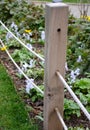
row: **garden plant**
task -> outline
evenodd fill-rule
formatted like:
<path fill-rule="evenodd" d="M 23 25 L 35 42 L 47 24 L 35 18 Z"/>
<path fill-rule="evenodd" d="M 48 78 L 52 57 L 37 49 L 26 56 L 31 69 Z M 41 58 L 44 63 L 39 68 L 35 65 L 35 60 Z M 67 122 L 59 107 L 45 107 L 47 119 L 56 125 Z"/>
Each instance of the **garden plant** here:
<path fill-rule="evenodd" d="M 89 113 L 90 111 L 90 19 L 85 18 L 81 18 L 77 19 L 72 16 L 74 15 L 69 15 L 68 34 L 67 50 L 66 71 L 66 79 L 68 83 L 75 93 L 80 99 L 88 111 Z M 1 0 L 0 3 L 0 14 L 0 18 L 7 26 L 20 40 L 24 42 L 26 46 L 38 53 L 38 54 L 44 58 L 44 54 L 45 34 L 45 25 L 44 8 L 41 6 L 35 6 L 33 3 L 29 4 L 24 0 L 18 2 L 18 0 L 13 1 L 9 0 L 4 0 L 4 2 Z M 44 85 L 43 81 L 44 77 L 44 63 L 37 58 L 25 48 L 14 39 L 14 37 L 1 26 L 0 27 L 0 37 L 5 44 L 5 46 L 9 51 L 11 55 L 27 76 L 41 88 L 41 90 L 44 90 Z M 26 108 L 29 113 L 34 111 L 36 107 L 37 108 L 39 109 L 33 117 L 36 119 L 37 118 L 42 120 L 42 117 L 43 97 L 38 91 L 34 89 L 33 85 L 31 85 L 29 81 L 24 78 L 22 74 L 18 71 L 14 74 L 21 80 L 24 79 L 25 83 L 23 89 L 19 87 L 21 98 L 29 100 L 26 104 Z M 78 120 L 82 119 L 83 115 L 80 110 L 78 106 L 72 99 L 66 90 L 65 89 L 64 110 L 64 115 L 67 125 L 70 126 L 70 123 L 67 123 L 72 121 L 72 119 L 77 117 Z M 77 123 L 75 127 L 74 125 L 68 129 L 72 130 L 85 130 L 83 129 L 89 130 L 90 126 L 88 121 L 86 120 L 85 124 L 79 125 Z M 1 52 L 5 51 L 5 47 L 4 49 L 0 44 L 0 50 Z M 30 106 L 29 102 L 35 105 L 34 108 Z"/>

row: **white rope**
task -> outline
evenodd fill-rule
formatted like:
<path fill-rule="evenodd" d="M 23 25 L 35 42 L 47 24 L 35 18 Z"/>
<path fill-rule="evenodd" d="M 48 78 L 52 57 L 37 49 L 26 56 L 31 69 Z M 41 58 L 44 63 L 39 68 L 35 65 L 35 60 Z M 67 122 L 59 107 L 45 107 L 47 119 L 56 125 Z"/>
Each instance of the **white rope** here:
<path fill-rule="evenodd" d="M 86 109 L 80 101 L 72 90 L 69 86 L 61 75 L 60 72 L 57 71 L 56 73 L 58 76 L 60 80 L 67 89 L 73 98 L 79 106 L 88 119 L 90 122 L 90 115 Z"/>
<path fill-rule="evenodd" d="M 20 68 L 16 63 L 12 57 L 11 56 L 7 49 L 5 49 L 6 52 L 11 60 L 17 68 L 24 76 L 27 80 L 31 82 L 31 83 L 40 93 L 44 95 L 44 93 L 36 84 L 31 81 L 28 77 Z M 3 43 L 1 39 L 0 40 L 0 41 L 3 47 L 5 47 L 5 45 Z"/>
<path fill-rule="evenodd" d="M 6 24 L 2 24 L 4 23 L 0 20 L 1 25 L 10 33 L 11 33 L 11 34 L 20 44 L 21 42 L 21 46 L 22 45 L 26 48 L 36 56 L 43 61 L 45 61 L 43 58 L 34 51 L 31 49 L 27 47 L 29 46 L 27 46 L 18 38 L 4 25 Z"/>
<path fill-rule="evenodd" d="M 64 130 L 68 130 L 68 129 L 64 121 L 63 120 L 63 119 L 58 109 L 59 108 L 55 108 L 55 110 L 60 121 L 63 126 Z"/>

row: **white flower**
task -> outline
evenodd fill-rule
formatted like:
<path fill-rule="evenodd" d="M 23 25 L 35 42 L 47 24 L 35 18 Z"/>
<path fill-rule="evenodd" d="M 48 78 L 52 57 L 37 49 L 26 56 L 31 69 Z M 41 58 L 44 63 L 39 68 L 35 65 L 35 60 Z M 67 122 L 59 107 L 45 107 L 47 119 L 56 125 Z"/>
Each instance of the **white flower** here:
<path fill-rule="evenodd" d="M 27 69 L 29 66 L 25 61 L 22 65 L 22 69 L 23 71 L 27 71 Z"/>
<path fill-rule="evenodd" d="M 23 33 L 23 37 L 25 37 L 25 35 L 27 34 Z"/>
<path fill-rule="evenodd" d="M 26 37 L 24 38 L 31 41 L 32 39 L 31 40 L 32 33 L 31 32 L 29 33 L 23 33 L 23 37 Z"/>
<path fill-rule="evenodd" d="M 27 33 L 25 37 L 27 40 L 30 40 L 30 37 Z"/>
<path fill-rule="evenodd" d="M 78 76 L 80 73 L 80 69 L 78 67 L 75 71 L 76 76 Z"/>
<path fill-rule="evenodd" d="M 28 34 L 23 33 L 23 36 L 26 38 L 24 39 L 30 40 L 30 35 Z"/>
<path fill-rule="evenodd" d="M 12 29 L 15 25 L 16 26 L 14 22 L 12 22 L 11 27 Z"/>
<path fill-rule="evenodd" d="M 78 58 L 77 59 L 78 64 L 79 63 L 82 62 L 82 58 L 80 54 Z"/>
<path fill-rule="evenodd" d="M 34 88 L 34 87 L 30 81 L 31 80 L 33 83 L 34 81 L 34 79 L 30 79 L 30 80 L 26 80 L 26 91 L 29 95 L 30 90 Z"/>
<path fill-rule="evenodd" d="M 6 37 L 7 42 L 9 39 L 13 38 L 12 34 L 9 32 L 7 32 Z"/>
<path fill-rule="evenodd" d="M 22 36 L 18 33 L 20 32 L 16 32 L 17 37 L 18 37 Z"/>
<path fill-rule="evenodd" d="M 14 32 L 17 32 L 18 28 L 16 24 L 13 22 L 12 21 L 11 28 L 12 28 L 16 31 Z"/>
<path fill-rule="evenodd" d="M 31 62 L 28 64 L 30 64 L 29 67 L 32 68 L 34 66 L 33 63 L 34 62 L 33 59 L 29 61 Z"/>
<path fill-rule="evenodd" d="M 71 79 L 71 82 L 75 82 L 76 76 L 74 71 L 72 70 L 70 75 Z"/>
<path fill-rule="evenodd" d="M 18 31 L 18 26 L 13 22 L 12 21 L 11 27 L 16 34 L 18 38 L 19 37 L 21 36 Z"/>
<path fill-rule="evenodd" d="M 19 70 L 18 71 L 18 72 L 21 76 L 22 72 Z"/>
<path fill-rule="evenodd" d="M 32 32 L 31 33 L 30 31 L 29 36 L 32 36 Z"/>
<path fill-rule="evenodd" d="M 32 45 L 28 43 L 26 46 L 32 50 L 33 49 Z"/>
<path fill-rule="evenodd" d="M 65 70 L 68 71 L 69 69 L 68 68 L 67 61 L 65 64 Z"/>
<path fill-rule="evenodd" d="M 45 40 L 45 31 L 42 31 L 41 34 L 41 39 L 44 40 Z"/>
<path fill-rule="evenodd" d="M 74 81 L 75 83 L 76 78 L 80 73 L 80 69 L 78 68 L 74 71 L 72 70 L 70 75 L 71 79 L 72 84 Z"/>

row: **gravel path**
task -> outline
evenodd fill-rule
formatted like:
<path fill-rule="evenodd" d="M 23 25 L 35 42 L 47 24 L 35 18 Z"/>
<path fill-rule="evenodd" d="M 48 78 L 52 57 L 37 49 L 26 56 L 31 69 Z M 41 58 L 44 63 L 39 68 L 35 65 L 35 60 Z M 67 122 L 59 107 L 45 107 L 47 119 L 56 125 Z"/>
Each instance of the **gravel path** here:
<path fill-rule="evenodd" d="M 72 14 L 77 18 L 81 17 L 80 16 L 80 11 L 79 10 L 81 7 L 75 4 L 67 4 L 69 5 L 69 9 L 71 13 Z M 90 16 L 90 5 L 88 5 L 88 11 L 87 15 Z"/>
<path fill-rule="evenodd" d="M 70 13 L 74 15 L 74 17 L 79 18 L 80 16 L 80 11 L 79 10 L 81 7 L 76 4 L 72 4 L 66 3 L 68 4 Z M 43 2 L 33 1 L 33 3 L 35 3 L 37 5 L 41 5 L 45 6 L 45 4 L 49 3 L 47 2 Z M 90 3 L 88 6 L 88 11 L 87 15 L 90 16 Z M 30 2 L 30 0 L 27 1 Z"/>

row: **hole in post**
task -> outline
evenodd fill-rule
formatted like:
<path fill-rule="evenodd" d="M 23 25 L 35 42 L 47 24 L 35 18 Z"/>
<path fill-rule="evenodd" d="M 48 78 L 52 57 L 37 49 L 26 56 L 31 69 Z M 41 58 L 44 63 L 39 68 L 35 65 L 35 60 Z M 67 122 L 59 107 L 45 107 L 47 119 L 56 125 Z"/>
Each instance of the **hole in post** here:
<path fill-rule="evenodd" d="M 62 30 L 59 28 L 58 27 L 57 32 L 60 32 Z"/>

